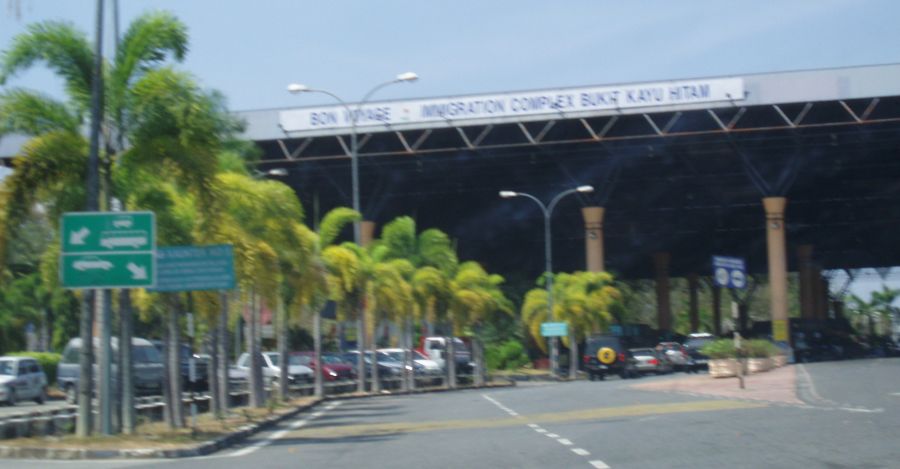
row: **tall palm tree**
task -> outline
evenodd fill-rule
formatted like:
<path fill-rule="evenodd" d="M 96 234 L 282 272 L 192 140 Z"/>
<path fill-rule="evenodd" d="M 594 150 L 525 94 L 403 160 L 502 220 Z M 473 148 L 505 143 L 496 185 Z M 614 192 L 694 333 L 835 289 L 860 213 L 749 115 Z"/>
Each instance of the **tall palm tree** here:
<path fill-rule="evenodd" d="M 578 344 L 590 333 L 606 329 L 612 321 L 613 317 L 610 311 L 613 305 L 622 299 L 621 292 L 613 285 L 613 276 L 605 272 L 577 272 L 570 274 L 560 274 L 554 285 L 555 307 L 557 317 L 569 325 L 568 336 L 564 340 L 569 349 L 569 379 L 575 379 L 579 363 Z"/>
<path fill-rule="evenodd" d="M 172 175 L 204 199 L 210 197 L 213 157 L 226 115 L 209 105 L 212 101 L 197 88 L 187 76 L 160 66 L 170 58 L 182 60 L 187 49 L 186 26 L 168 13 L 150 13 L 140 17 L 130 25 L 111 63 L 106 65 L 105 94 L 108 119 L 102 124 L 107 143 L 103 161 L 107 184 L 115 170 L 114 165 L 123 159 L 126 139 L 132 146 L 134 163 L 147 165 L 157 170 L 159 165 L 173 171 L 161 173 Z M 17 132 L 35 136 L 33 151 L 46 153 L 39 158 L 19 158 L 11 187 L 5 198 L 14 202 L 5 209 L 6 228 L 13 227 L 28 194 L 38 190 L 62 185 L 69 188 L 84 187 L 86 154 L 86 145 L 77 129 L 85 120 L 94 81 L 92 71 L 95 55 L 86 35 L 67 23 L 43 22 L 31 26 L 26 33 L 17 36 L 0 61 L 0 84 L 5 84 L 8 78 L 40 61 L 63 78 L 69 101 L 62 103 L 34 92 L 15 89 L 0 94 L 0 108 L 4 109 L 0 133 Z M 133 428 L 130 386 L 125 386 L 123 403 L 126 431 Z M 122 347 L 125 382 L 130 382 L 130 347 Z M 48 145 L 59 144 L 61 138 L 70 141 L 65 152 L 46 152 Z M 78 190 L 68 189 L 68 202 L 85 197 Z M 90 382 L 91 370 L 86 361 L 82 367 L 83 376 Z M 127 306 L 123 312 L 123 324 L 129 324 Z M 89 391 L 83 391 L 82 402 L 90 399 Z M 124 200 L 127 194 L 116 192 L 117 197 Z M 0 240 L 0 257 L 6 245 Z M 116 189 L 107 187 L 107 196 Z M 70 171 L 62 170 L 68 163 Z"/>

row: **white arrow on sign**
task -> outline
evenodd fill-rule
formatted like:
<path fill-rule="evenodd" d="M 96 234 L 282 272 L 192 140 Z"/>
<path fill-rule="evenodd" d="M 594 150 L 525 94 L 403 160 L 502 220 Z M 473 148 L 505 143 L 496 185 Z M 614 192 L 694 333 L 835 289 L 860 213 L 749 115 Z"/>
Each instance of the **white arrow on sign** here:
<path fill-rule="evenodd" d="M 110 262 L 103 260 L 80 260 L 73 263 L 73 267 L 77 270 L 81 271 L 98 269 L 105 270 L 109 270 L 112 268 L 112 264 Z"/>
<path fill-rule="evenodd" d="M 126 267 L 132 274 L 132 280 L 143 280 L 147 279 L 146 267 L 136 265 L 132 262 L 129 262 Z"/>
<path fill-rule="evenodd" d="M 86 227 L 82 227 L 77 231 L 70 232 L 70 236 L 69 243 L 72 245 L 85 245 L 85 238 L 90 234 L 90 230 Z"/>

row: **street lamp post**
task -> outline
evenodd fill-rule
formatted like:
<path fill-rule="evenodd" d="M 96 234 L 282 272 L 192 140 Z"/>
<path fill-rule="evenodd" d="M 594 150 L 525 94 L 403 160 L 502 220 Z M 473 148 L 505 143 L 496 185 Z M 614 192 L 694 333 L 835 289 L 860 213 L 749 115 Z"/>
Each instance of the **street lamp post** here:
<path fill-rule="evenodd" d="M 552 288 L 553 284 L 552 259 L 551 218 L 554 209 L 560 200 L 565 196 L 576 193 L 589 193 L 594 191 L 593 186 L 587 185 L 583 185 L 570 189 L 566 190 L 558 194 L 546 206 L 541 200 L 534 196 L 527 193 L 504 190 L 499 193 L 501 198 L 525 197 L 535 202 L 541 209 L 544 216 L 545 272 L 548 309 L 548 321 L 552 321 L 553 317 L 553 297 Z M 558 338 L 554 336 L 551 342 L 551 357 L 550 357 L 552 372 L 554 375 L 558 375 Z"/>
<path fill-rule="evenodd" d="M 307 93 L 318 93 L 328 95 L 337 101 L 347 113 L 351 124 L 350 134 L 351 142 L 350 148 L 352 188 L 352 207 L 357 213 L 361 214 L 359 195 L 358 142 L 358 134 L 357 129 L 360 112 L 363 106 L 377 91 L 394 83 L 411 82 L 418 80 L 418 75 L 413 72 L 406 72 L 398 75 L 392 80 L 381 83 L 369 90 L 357 104 L 355 108 L 351 108 L 341 97 L 329 91 L 323 89 L 311 88 L 303 84 L 295 83 L 288 85 L 287 90 L 292 94 Z M 364 392 L 366 375 L 365 368 L 364 330 L 365 324 L 361 308 L 359 306 L 357 324 L 357 340 L 360 353 L 358 364 L 358 391 Z M 354 243 L 361 245 L 361 237 L 360 220 L 355 220 L 353 224 Z M 377 379 L 377 365 L 373 362 L 373 387 Z M 321 350 L 316 350 L 316 357 L 321 360 Z M 377 356 L 373 352 L 373 360 L 377 360 Z"/>

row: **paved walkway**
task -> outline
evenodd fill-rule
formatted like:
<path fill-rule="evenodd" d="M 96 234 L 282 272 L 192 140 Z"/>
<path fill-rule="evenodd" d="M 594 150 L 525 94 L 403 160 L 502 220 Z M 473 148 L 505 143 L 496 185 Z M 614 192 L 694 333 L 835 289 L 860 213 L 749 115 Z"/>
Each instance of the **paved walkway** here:
<path fill-rule="evenodd" d="M 744 378 L 745 389 L 740 389 L 738 378 L 713 378 L 708 375 L 699 375 L 635 384 L 632 388 L 641 390 L 671 392 L 728 398 L 802 405 L 805 403 L 797 397 L 797 371 L 793 365 L 789 365 L 766 372 L 749 375 Z"/>

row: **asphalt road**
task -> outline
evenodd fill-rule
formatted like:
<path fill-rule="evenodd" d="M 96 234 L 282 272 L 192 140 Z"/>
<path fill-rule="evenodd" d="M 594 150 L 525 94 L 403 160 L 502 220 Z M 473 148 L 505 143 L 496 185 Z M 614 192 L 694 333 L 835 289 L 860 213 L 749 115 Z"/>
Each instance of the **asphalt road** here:
<path fill-rule="evenodd" d="M 2 468 L 66 467 L 99 469 L 108 467 L 185 468 L 251 467 L 255 469 L 293 467 L 315 468 L 378 467 L 427 469 L 451 467 L 534 468 L 661 468 L 761 468 L 855 468 L 900 467 L 900 358 L 809 364 L 796 368 L 803 404 L 739 400 L 630 389 L 631 381 L 580 382 L 521 386 L 515 388 L 334 401 L 322 405 L 272 431 L 258 435 L 243 445 L 208 457 L 178 460 L 62 462 L 0 460 Z M 640 380 L 680 379 L 682 374 Z"/>

